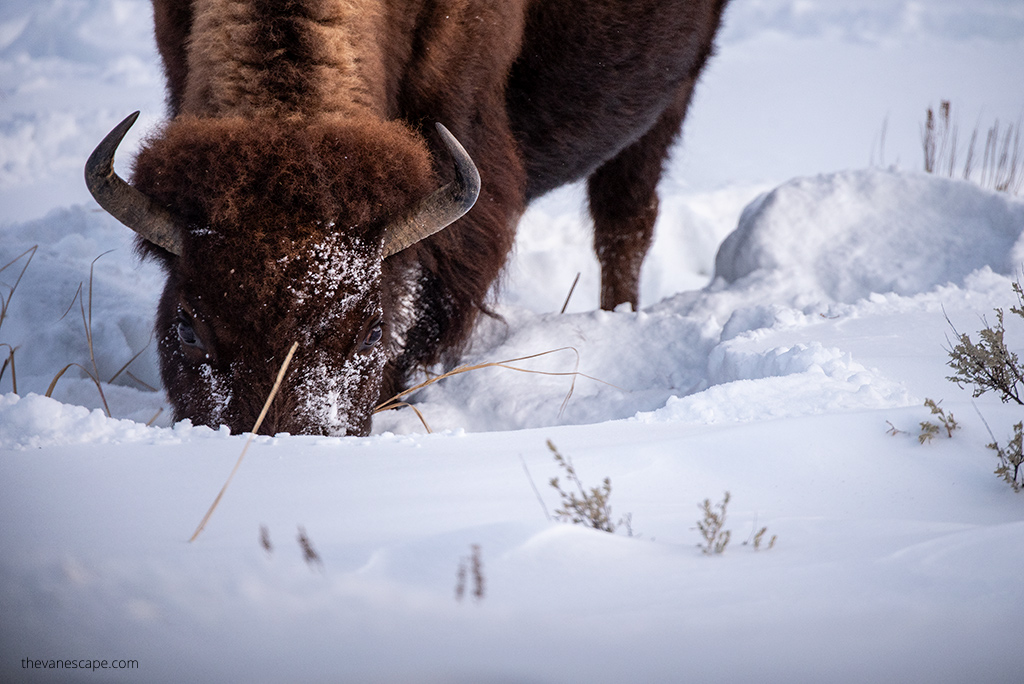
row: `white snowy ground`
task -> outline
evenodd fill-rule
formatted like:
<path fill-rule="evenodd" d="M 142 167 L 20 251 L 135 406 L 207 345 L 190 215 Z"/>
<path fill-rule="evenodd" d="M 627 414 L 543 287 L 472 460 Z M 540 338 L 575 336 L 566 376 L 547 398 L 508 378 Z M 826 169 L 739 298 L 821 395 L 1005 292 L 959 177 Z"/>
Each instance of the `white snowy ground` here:
<path fill-rule="evenodd" d="M 95 142 L 127 112 L 143 109 L 143 124 L 124 149 L 160 119 L 162 94 L 145 1 L 141 0 L 10 0 L 0 11 L 0 267 L 38 244 L 14 295 L 9 293 L 28 256 L 0 272 L 0 291 L 10 306 L 0 329 L 0 345 L 14 345 L 19 394 L 0 395 L 0 681 L 721 682 L 1020 682 L 1024 595 L 1024 498 L 995 477 L 988 427 L 1004 442 L 1023 412 L 989 395 L 976 399 L 945 380 L 950 323 L 972 333 L 1015 300 L 1009 287 L 1024 263 L 1024 201 L 964 183 L 917 174 L 923 108 L 951 98 L 963 129 L 1017 120 L 1024 108 L 1024 6 L 1018 1 L 732 0 L 718 55 L 703 83 L 664 190 L 659 239 L 645 268 L 642 313 L 595 312 L 597 281 L 577 188 L 554 194 L 528 212 L 500 299 L 504 321 L 482 324 L 466 362 L 497 361 L 572 345 L 582 377 L 560 413 L 571 379 L 493 369 L 465 374 L 420 393 L 418 407 L 435 432 L 428 435 L 411 412 L 383 413 L 366 439 L 258 438 L 202 537 L 186 541 L 228 475 L 246 438 L 151 418 L 163 407 L 149 336 L 160 273 L 133 258 L 127 232 L 90 202 L 80 179 L 82 162 Z M 614 518 L 631 513 L 634 538 L 548 521 L 559 502 L 547 479 L 562 475 L 544 443 L 550 438 L 591 488 L 610 477 Z M 139 351 L 142 355 L 104 391 L 114 418 L 104 416 L 96 388 L 75 366 L 58 381 L 53 400 L 41 396 L 65 364 L 91 365 L 76 290 L 92 281 L 92 334 L 100 376 L 108 379 Z M 732 542 L 721 557 L 698 551 L 698 502 L 727 492 Z M 923 447 L 915 437 L 927 397 L 942 401 L 964 428 Z M 485 597 L 455 600 L 458 567 L 479 544 Z M 26 669 L 22 660 L 137 660 L 137 670 Z M 559 352 L 523 365 L 555 372 L 577 368 L 574 352 Z M 764 525 L 779 542 L 759 552 L 742 542 Z M 302 526 L 321 560 L 309 566 L 295 537 Z M 1024 349 L 1024 325 L 1011 316 L 1006 339 Z M 557 315 L 577 271 L 583 273 L 566 315 Z M 269 530 L 270 553 L 258 543 L 261 525 Z M 0 392 L 13 390 L 8 368 Z"/>

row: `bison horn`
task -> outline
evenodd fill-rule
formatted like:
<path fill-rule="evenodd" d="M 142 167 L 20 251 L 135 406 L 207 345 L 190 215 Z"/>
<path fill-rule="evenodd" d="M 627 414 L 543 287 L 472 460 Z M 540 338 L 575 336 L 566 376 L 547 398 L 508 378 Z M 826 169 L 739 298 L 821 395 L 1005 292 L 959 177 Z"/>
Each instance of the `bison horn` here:
<path fill-rule="evenodd" d="M 99 205 L 114 217 L 148 241 L 176 255 L 181 256 L 183 246 L 181 233 L 172 214 L 118 176 L 113 169 L 114 154 L 127 132 L 138 118 L 140 112 L 135 112 L 115 127 L 96 148 L 90 156 L 85 167 L 85 178 L 88 189 Z"/>
<path fill-rule="evenodd" d="M 432 193 L 415 206 L 407 215 L 389 225 L 384 234 L 383 257 L 387 258 L 440 231 L 453 223 L 468 212 L 476 202 L 481 186 L 480 175 L 472 159 L 464 148 L 445 126 L 437 122 L 436 127 L 448 151 L 453 158 L 456 175 L 455 180 Z"/>

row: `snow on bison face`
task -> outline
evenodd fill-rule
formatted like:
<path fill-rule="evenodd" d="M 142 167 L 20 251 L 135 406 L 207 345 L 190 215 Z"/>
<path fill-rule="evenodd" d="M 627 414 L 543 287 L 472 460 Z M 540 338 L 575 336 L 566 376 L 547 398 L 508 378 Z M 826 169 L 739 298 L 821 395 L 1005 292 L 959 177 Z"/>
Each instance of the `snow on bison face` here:
<path fill-rule="evenodd" d="M 369 433 L 371 412 L 378 401 L 386 357 L 381 289 L 381 242 L 329 232 L 300 241 L 282 240 L 276 251 L 237 255 L 230 244 L 212 232 L 191 236 L 178 268 L 170 274 L 156 315 L 163 382 L 175 406 L 176 417 L 211 426 L 228 425 L 236 432 L 252 429 L 290 346 L 297 341 L 299 347 L 260 431 L 336 435 Z M 239 268 L 245 268 L 246 278 L 237 277 Z M 203 256 L 189 259 L 192 250 Z"/>
<path fill-rule="evenodd" d="M 396 122 L 317 122 L 291 127 L 279 120 L 178 118 L 147 144 L 137 159 L 133 186 L 113 173 L 113 154 L 137 115 L 132 115 L 107 136 L 90 158 L 85 171 L 90 190 L 101 206 L 138 233 L 141 252 L 160 260 L 168 277 L 155 319 L 162 377 L 176 419 L 212 426 L 227 425 L 235 432 L 251 431 L 290 347 L 298 342 L 297 351 L 260 431 L 339 435 L 367 435 L 389 359 L 394 357 L 411 314 L 404 311 L 418 283 L 399 254 L 469 212 L 479 192 L 480 176 L 464 148 L 440 125 L 438 131 L 455 164 L 454 181 L 430 193 L 434 173 L 422 138 Z"/>

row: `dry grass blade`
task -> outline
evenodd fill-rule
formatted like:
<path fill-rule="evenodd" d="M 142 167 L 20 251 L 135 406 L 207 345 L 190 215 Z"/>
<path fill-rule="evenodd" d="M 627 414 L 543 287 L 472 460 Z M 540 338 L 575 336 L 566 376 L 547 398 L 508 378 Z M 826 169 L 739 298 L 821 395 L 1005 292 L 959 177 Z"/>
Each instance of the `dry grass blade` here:
<path fill-rule="evenodd" d="M 566 298 L 560 311 L 560 314 L 564 314 L 566 312 L 568 305 L 576 287 L 581 276 L 580 272 L 578 271 L 570 288 Z"/>
<path fill-rule="evenodd" d="M 9 351 L 7 359 L 4 360 L 2 367 L 0 367 L 0 379 L 1 381 L 9 365 L 11 370 L 12 393 L 18 394 L 15 364 L 15 352 L 17 348 L 3 342 L 0 347 L 6 347 Z"/>
<path fill-rule="evenodd" d="M 984 136 L 980 159 L 976 152 L 980 137 L 980 122 L 975 128 L 966 147 L 962 175 L 963 180 L 975 180 L 980 186 L 1013 195 L 1018 194 L 1024 184 L 1024 143 L 1021 131 L 1024 120 L 1024 116 L 1015 123 L 1003 126 L 997 119 Z M 928 108 L 921 135 L 925 171 L 956 177 L 957 173 L 959 148 L 957 124 L 951 118 L 951 104 L 944 100 L 938 113 Z"/>
<path fill-rule="evenodd" d="M 430 385 L 450 377 L 473 371 L 489 368 L 501 368 L 518 372 L 550 376 L 571 376 L 573 380 L 569 390 L 560 407 L 559 416 L 563 412 L 574 391 L 576 377 L 583 377 L 617 389 L 623 389 L 597 378 L 577 371 L 543 371 L 517 367 L 509 364 L 521 362 L 564 351 L 572 350 L 576 355 L 576 363 L 578 368 L 579 358 L 579 352 L 574 347 L 568 346 L 521 357 L 494 362 L 489 362 L 466 366 L 462 366 L 427 380 L 401 392 L 381 403 L 374 409 L 374 413 L 398 408 L 409 404 L 401 400 L 411 394 Z"/>
<path fill-rule="evenodd" d="M 75 366 L 85 369 L 80 364 L 74 363 L 69 363 L 56 374 L 52 380 L 45 394 L 46 398 L 51 398 L 57 383 L 67 370 Z"/>
<path fill-rule="evenodd" d="M 158 388 L 152 386 L 139 378 L 135 375 L 129 371 L 125 371 L 125 375 L 129 377 L 131 380 L 139 385 L 144 389 L 148 391 L 155 392 L 159 392 Z"/>
<path fill-rule="evenodd" d="M 272 388 L 236 463 L 225 483 L 189 541 L 193 542 L 202 532 L 236 473 L 246 453 L 262 423 L 279 389 L 289 365 L 298 347 L 298 342 L 294 342 L 282 364 Z"/>
<path fill-rule="evenodd" d="M 111 377 L 108 381 L 108 383 L 112 383 L 123 373 L 124 373 L 137 382 L 141 382 L 130 373 L 126 371 L 128 367 L 147 350 L 149 345 L 152 341 L 152 337 L 149 343 L 139 351 L 115 373 Z M 149 384 L 143 383 L 142 384 L 156 392 L 155 388 L 150 388 Z"/>
<path fill-rule="evenodd" d="M 114 250 L 108 250 L 95 258 L 90 265 L 90 273 L 88 295 L 88 312 L 86 311 L 85 298 L 83 294 L 83 285 L 80 284 L 68 308 L 61 317 L 62 320 L 71 310 L 76 300 L 79 302 L 83 325 L 85 332 L 92 370 L 90 371 L 80 364 L 74 363 L 67 365 L 54 377 L 46 396 L 51 395 L 58 379 L 72 366 L 79 366 L 95 383 L 108 418 L 113 417 L 100 382 L 93 341 L 92 322 L 92 301 L 95 263 L 101 258 Z"/>
<path fill-rule="evenodd" d="M 28 258 L 18 275 L 13 284 L 9 286 L 9 291 L 6 296 L 0 293 L 0 327 L 6 317 L 10 302 L 28 267 L 38 248 L 37 244 L 19 255 L 0 268 L 0 274 L 28 254 Z"/>
<path fill-rule="evenodd" d="M 99 375 L 95 357 L 92 332 L 91 328 L 92 308 L 91 304 L 92 300 L 91 292 L 92 286 L 92 273 L 90 276 L 89 312 L 87 317 L 83 298 L 79 298 L 81 312 L 86 334 L 86 339 L 93 372 L 85 371 L 95 381 L 102 402 L 105 410 L 108 416 L 113 417 L 101 385 L 99 381 Z"/>
<path fill-rule="evenodd" d="M 10 303 L 28 267 L 38 248 L 37 244 L 19 255 L 0 268 L 1 273 L 27 255 L 28 257 L 18 274 L 12 285 L 7 286 L 9 290 L 6 295 L 0 292 L 0 328 L 6 318 Z M 15 352 L 18 348 L 4 342 L 0 347 L 6 347 L 10 352 L 0 368 L 0 380 L 4 376 L 9 365 L 11 371 L 12 392 L 18 394 L 15 364 Z"/>
<path fill-rule="evenodd" d="M 95 382 L 108 417 L 113 417 L 101 385 L 99 381 L 99 374 L 95 356 L 93 340 L 92 326 L 94 267 L 96 262 L 101 258 L 114 250 L 109 250 L 98 256 L 91 262 L 88 295 L 88 314 L 86 314 L 84 303 L 81 298 L 79 299 L 86 335 L 91 364 L 93 368 L 93 372 L 91 375 Z"/>
<path fill-rule="evenodd" d="M 304 528 L 305 527 L 299 526 L 297 540 L 303 553 L 303 558 L 308 565 L 320 567 L 322 570 L 323 563 L 322 559 L 316 551 Z"/>
<path fill-rule="evenodd" d="M 379 410 L 386 410 L 407 407 L 415 413 L 423 425 L 428 434 L 433 432 L 426 420 L 421 411 L 415 406 L 407 402 L 398 402 L 388 406 L 386 409 L 375 409 L 375 413 Z"/>
<path fill-rule="evenodd" d="M 104 396 L 100 380 L 87 368 L 81 364 L 77 363 L 69 363 L 58 372 L 52 380 L 45 394 L 46 398 L 52 398 L 52 394 L 60 378 L 72 367 L 76 367 L 83 371 L 88 378 L 95 384 L 102 400 L 108 417 L 112 417 Z"/>
<path fill-rule="evenodd" d="M 552 518 L 546 507 L 543 499 L 539 491 L 534 482 L 527 465 L 525 458 L 520 454 L 520 458 L 523 469 L 546 518 L 551 523 Z"/>

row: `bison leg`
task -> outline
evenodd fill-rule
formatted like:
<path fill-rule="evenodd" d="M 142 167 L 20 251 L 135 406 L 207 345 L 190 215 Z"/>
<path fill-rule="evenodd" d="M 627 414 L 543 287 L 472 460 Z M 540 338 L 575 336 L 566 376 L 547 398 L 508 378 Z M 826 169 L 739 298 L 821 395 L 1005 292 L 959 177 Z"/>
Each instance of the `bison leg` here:
<path fill-rule="evenodd" d="M 652 241 L 654 224 L 658 213 L 657 186 L 668 151 L 679 131 L 688 105 L 693 84 L 689 83 L 645 135 L 596 170 L 588 179 L 589 208 L 594 224 L 594 246 L 601 268 L 601 286 L 600 305 L 602 309 L 612 310 L 622 303 L 628 303 L 637 311 L 639 296 L 639 278 L 642 263 Z"/>

